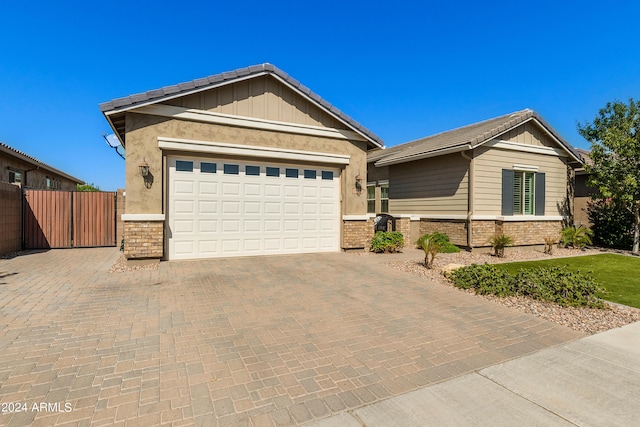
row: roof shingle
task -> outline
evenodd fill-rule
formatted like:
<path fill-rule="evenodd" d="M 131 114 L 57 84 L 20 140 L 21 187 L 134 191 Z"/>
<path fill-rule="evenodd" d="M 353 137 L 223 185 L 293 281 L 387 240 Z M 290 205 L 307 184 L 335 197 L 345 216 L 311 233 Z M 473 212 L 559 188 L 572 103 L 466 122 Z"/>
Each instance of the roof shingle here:
<path fill-rule="evenodd" d="M 106 115 L 115 111 L 132 109 L 139 105 L 158 102 L 169 96 L 174 97 L 183 93 L 188 93 L 195 90 L 205 90 L 211 87 L 217 86 L 225 82 L 232 82 L 239 78 L 244 78 L 262 74 L 273 74 L 308 97 L 333 114 L 352 128 L 361 134 L 376 146 L 381 147 L 385 145 L 378 136 L 309 89 L 280 69 L 269 63 L 263 63 L 198 79 L 137 94 L 112 100 L 99 105 L 100 110 Z"/>
<path fill-rule="evenodd" d="M 573 147 L 558 134 L 533 110 L 526 109 L 491 119 L 475 123 L 409 142 L 383 150 L 379 150 L 368 156 L 368 161 L 380 166 L 385 164 L 398 163 L 436 155 L 441 152 L 460 151 L 474 148 L 533 118 L 537 120 L 563 147 L 571 156 L 579 161 L 580 157 Z"/>

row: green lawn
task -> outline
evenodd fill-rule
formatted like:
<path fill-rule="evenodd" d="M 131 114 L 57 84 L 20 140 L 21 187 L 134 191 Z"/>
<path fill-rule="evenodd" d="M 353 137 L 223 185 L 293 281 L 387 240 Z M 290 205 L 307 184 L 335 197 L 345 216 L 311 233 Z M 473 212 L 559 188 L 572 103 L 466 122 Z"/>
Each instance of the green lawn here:
<path fill-rule="evenodd" d="M 640 258 L 629 256 L 613 254 L 600 254 L 588 256 L 582 256 L 567 258 L 559 258 L 547 260 L 498 264 L 513 273 L 517 272 L 521 268 L 552 266 L 565 266 L 571 271 L 590 272 L 593 276 L 608 292 L 605 298 L 610 301 L 634 307 L 640 308 Z"/>

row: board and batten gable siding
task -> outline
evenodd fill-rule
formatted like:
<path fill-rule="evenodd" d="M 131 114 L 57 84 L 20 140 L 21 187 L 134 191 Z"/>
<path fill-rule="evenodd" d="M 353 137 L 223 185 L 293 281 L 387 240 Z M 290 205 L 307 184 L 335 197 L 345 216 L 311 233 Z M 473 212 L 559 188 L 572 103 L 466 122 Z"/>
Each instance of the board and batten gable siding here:
<path fill-rule="evenodd" d="M 558 146 L 544 130 L 533 121 L 530 121 L 500 136 L 499 140 L 523 144 L 556 148 Z"/>
<path fill-rule="evenodd" d="M 389 207 L 390 213 L 397 213 L 435 215 L 466 215 L 468 207 L 468 173 L 469 161 L 463 158 L 460 153 L 419 160 L 389 166 Z"/>
<path fill-rule="evenodd" d="M 502 169 L 514 169 L 514 165 L 524 165 L 538 167 L 536 172 L 545 173 L 545 216 L 556 216 L 561 215 L 559 207 L 565 200 L 567 196 L 567 159 L 563 157 L 490 147 L 482 147 L 476 150 L 474 161 L 475 172 L 474 177 L 474 202 L 473 211 L 474 215 L 494 215 L 498 216 L 502 214 Z"/>
<path fill-rule="evenodd" d="M 164 102 L 164 104 L 186 108 L 246 117 L 339 129 L 347 129 L 344 125 L 330 115 L 271 76 L 261 76 L 171 100 Z"/>

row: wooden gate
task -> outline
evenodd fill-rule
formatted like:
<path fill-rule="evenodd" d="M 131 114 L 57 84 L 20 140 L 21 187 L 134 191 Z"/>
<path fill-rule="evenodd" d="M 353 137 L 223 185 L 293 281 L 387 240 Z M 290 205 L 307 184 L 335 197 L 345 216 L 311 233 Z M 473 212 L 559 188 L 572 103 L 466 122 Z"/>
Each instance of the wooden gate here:
<path fill-rule="evenodd" d="M 24 190 L 24 202 L 25 206 L 23 212 L 24 248 L 29 249 L 110 246 L 115 246 L 115 192 L 76 192 L 41 190 Z"/>

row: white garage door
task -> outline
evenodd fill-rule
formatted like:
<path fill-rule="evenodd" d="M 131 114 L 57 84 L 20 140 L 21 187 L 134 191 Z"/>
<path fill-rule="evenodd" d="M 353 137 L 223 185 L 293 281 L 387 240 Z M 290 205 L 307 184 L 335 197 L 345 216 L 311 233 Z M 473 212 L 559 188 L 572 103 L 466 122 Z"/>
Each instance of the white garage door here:
<path fill-rule="evenodd" d="M 183 259 L 339 251 L 339 169 L 310 166 L 295 166 L 264 162 L 239 162 L 229 160 L 168 157 L 169 170 L 168 229 L 170 259 Z"/>

